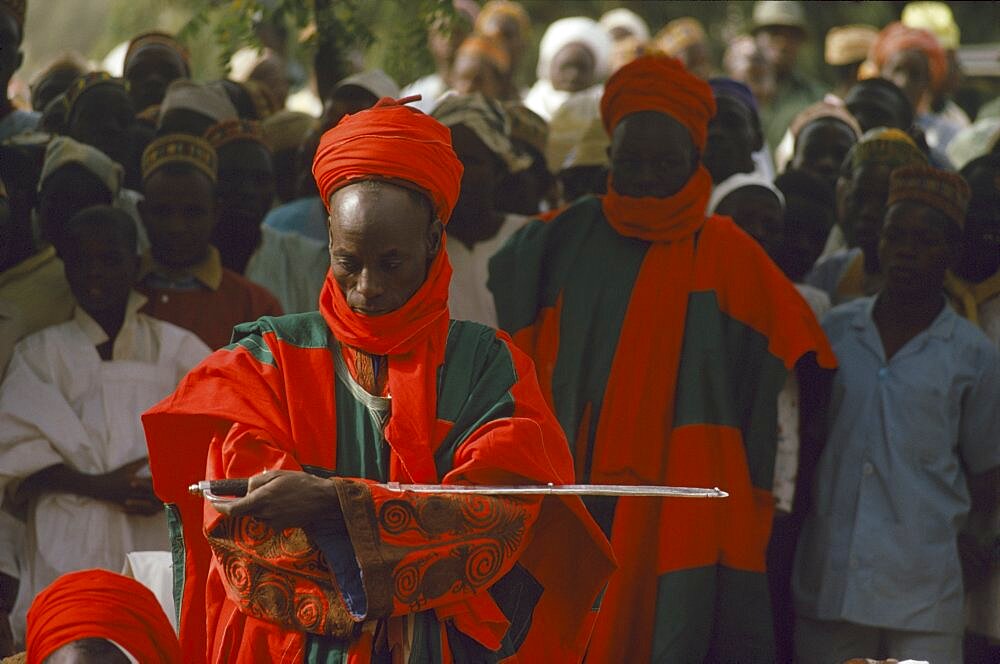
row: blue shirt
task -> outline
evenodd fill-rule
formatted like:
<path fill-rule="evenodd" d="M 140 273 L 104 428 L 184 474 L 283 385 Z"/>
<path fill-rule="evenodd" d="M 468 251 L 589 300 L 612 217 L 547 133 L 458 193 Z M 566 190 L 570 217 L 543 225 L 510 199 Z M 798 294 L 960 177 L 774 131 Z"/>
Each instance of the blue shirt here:
<path fill-rule="evenodd" d="M 288 233 L 297 233 L 326 245 L 330 241 L 326 224 L 328 216 L 321 198 L 317 196 L 297 199 L 273 209 L 267 214 L 262 223 L 276 230 Z"/>
<path fill-rule="evenodd" d="M 875 298 L 861 298 L 832 309 L 822 322 L 839 362 L 830 407 L 830 429 L 817 472 L 813 508 L 803 528 L 792 578 L 797 611 L 807 617 L 895 629 L 961 634 L 964 625 L 962 580 L 956 540 L 971 505 L 964 468 L 976 475 L 1000 464 L 1000 355 L 984 334 L 946 305 L 932 323 L 887 361 L 872 314 Z"/>

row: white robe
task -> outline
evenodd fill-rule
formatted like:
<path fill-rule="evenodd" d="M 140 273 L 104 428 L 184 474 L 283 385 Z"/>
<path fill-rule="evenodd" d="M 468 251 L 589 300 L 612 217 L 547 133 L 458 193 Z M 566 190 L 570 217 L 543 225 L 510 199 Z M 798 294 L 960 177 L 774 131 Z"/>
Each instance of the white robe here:
<path fill-rule="evenodd" d="M 211 351 L 191 332 L 137 312 L 146 298 L 132 292 L 123 326 L 113 345 L 112 361 L 102 361 L 95 347 L 108 339 L 102 328 L 79 307 L 70 321 L 48 327 L 27 337 L 17 344 L 0 391 L 0 490 L 54 464 L 65 464 L 87 475 L 105 473 L 148 455 L 139 415 L 169 394 L 182 377 Z M 23 635 L 25 614 L 34 596 L 62 573 L 96 567 L 120 572 L 129 551 L 169 549 L 165 516 L 131 516 L 112 504 L 66 493 L 46 493 L 29 506 L 19 594 L 11 618 L 16 640 Z"/>
<path fill-rule="evenodd" d="M 452 319 L 474 321 L 494 328 L 498 327 L 498 318 L 493 297 L 487 286 L 489 274 L 489 261 L 514 233 L 529 221 L 528 217 L 509 213 L 495 235 L 491 238 L 478 243 L 470 248 L 452 236 L 446 236 L 447 250 L 453 273 L 449 289 L 449 312 Z"/>

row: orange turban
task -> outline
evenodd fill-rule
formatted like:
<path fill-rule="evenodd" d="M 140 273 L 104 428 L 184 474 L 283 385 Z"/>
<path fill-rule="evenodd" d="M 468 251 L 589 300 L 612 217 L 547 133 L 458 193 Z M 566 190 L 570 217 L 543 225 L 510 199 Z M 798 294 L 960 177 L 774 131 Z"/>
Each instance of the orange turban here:
<path fill-rule="evenodd" d="M 946 53 L 934 35 L 926 30 L 908 27 L 899 22 L 893 22 L 883 29 L 871 47 L 870 60 L 881 70 L 891 55 L 899 51 L 912 50 L 918 50 L 924 53 L 927 59 L 932 88 L 936 90 L 944 83 L 948 72 L 948 65 Z"/>
<path fill-rule="evenodd" d="M 28 664 L 38 664 L 58 649 L 72 642 L 88 638 L 110 639 L 143 664 L 181 664 L 182 658 L 177 636 L 153 593 L 133 579 L 104 570 L 91 569 L 63 575 L 35 597 L 27 615 L 26 647 Z"/>
<path fill-rule="evenodd" d="M 712 90 L 708 83 L 688 72 L 680 61 L 670 57 L 649 55 L 638 58 L 622 67 L 607 81 L 601 103 L 601 114 L 605 128 L 609 135 L 623 118 L 630 114 L 643 111 L 655 111 L 667 114 L 687 127 L 696 146 L 702 150 L 706 144 L 708 123 L 717 111 Z"/>
<path fill-rule="evenodd" d="M 430 197 L 439 219 L 446 224 L 458 199 L 463 168 L 452 147 L 450 130 L 439 122 L 415 109 L 404 106 L 389 98 L 383 98 L 372 108 L 347 116 L 322 136 L 313 162 L 313 174 L 322 199 L 329 210 L 329 197 L 336 190 L 353 182 L 368 179 L 409 182 Z"/>

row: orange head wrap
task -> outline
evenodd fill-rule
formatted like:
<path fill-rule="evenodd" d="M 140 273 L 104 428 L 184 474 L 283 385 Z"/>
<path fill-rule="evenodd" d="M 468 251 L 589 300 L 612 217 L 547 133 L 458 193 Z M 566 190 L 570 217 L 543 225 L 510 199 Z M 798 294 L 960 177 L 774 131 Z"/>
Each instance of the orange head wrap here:
<path fill-rule="evenodd" d="M 600 107 L 605 128 L 609 135 L 624 117 L 635 112 L 646 111 L 655 111 L 667 114 L 687 127 L 696 146 L 702 151 L 706 143 L 708 123 L 717 111 L 712 90 L 708 83 L 688 72 L 680 61 L 670 57 L 649 55 L 638 58 L 627 64 L 613 74 L 606 84 Z"/>
<path fill-rule="evenodd" d="M 872 46 L 869 59 L 881 70 L 893 53 L 908 50 L 918 50 L 925 54 L 927 59 L 932 88 L 937 91 L 947 78 L 948 66 L 946 53 L 934 35 L 926 30 L 908 27 L 899 22 L 893 22 L 884 28 L 879 34 Z"/>
<path fill-rule="evenodd" d="M 94 569 L 65 574 L 37 595 L 28 612 L 26 642 L 28 664 L 38 664 L 55 651 L 72 642 L 88 638 L 102 638 L 115 642 L 143 664 L 180 664 L 182 660 L 178 639 L 155 596 L 145 587 L 133 579 L 103 570 Z"/>
<path fill-rule="evenodd" d="M 324 204 L 328 209 L 331 193 L 355 181 L 374 179 L 411 183 L 428 195 L 440 220 L 446 224 L 458 199 L 463 168 L 452 147 L 450 130 L 436 120 L 415 109 L 404 106 L 389 98 L 383 98 L 372 108 L 347 116 L 322 136 L 313 162 L 313 174 Z"/>

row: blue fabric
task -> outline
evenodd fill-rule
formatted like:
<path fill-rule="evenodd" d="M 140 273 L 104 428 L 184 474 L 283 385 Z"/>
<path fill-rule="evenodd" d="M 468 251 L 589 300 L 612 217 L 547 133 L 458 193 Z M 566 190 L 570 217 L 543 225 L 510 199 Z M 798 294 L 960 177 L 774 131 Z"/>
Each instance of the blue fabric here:
<path fill-rule="evenodd" d="M 41 120 L 41 114 L 33 111 L 14 110 L 6 116 L 0 119 L 0 141 L 4 141 L 18 134 L 35 129 Z"/>
<path fill-rule="evenodd" d="M 276 230 L 291 233 L 297 233 L 320 242 L 325 246 L 329 240 L 326 224 L 327 213 L 319 196 L 298 199 L 275 208 L 268 213 L 262 224 Z"/>
<path fill-rule="evenodd" d="M 360 567 L 356 559 L 350 538 L 335 528 L 327 521 L 320 521 L 307 528 L 307 533 L 322 552 L 335 576 L 338 586 L 347 608 L 356 618 L 364 618 L 367 614 L 367 598 L 363 586 Z"/>
<path fill-rule="evenodd" d="M 836 290 L 847 268 L 858 254 L 863 253 L 859 247 L 841 249 L 819 260 L 806 276 L 804 280 L 806 284 L 819 289 L 826 293 L 832 301 L 836 301 Z"/>
<path fill-rule="evenodd" d="M 872 318 L 873 298 L 861 298 L 833 309 L 822 321 L 839 362 L 830 405 L 830 430 L 817 472 L 813 506 L 799 541 L 793 581 L 797 612 L 804 617 L 888 628 L 957 634 L 964 630 L 963 589 L 956 539 L 971 506 L 964 468 L 979 474 L 1000 464 L 1000 355 L 981 331 L 945 305 L 933 323 L 886 361 L 879 333 Z"/>

